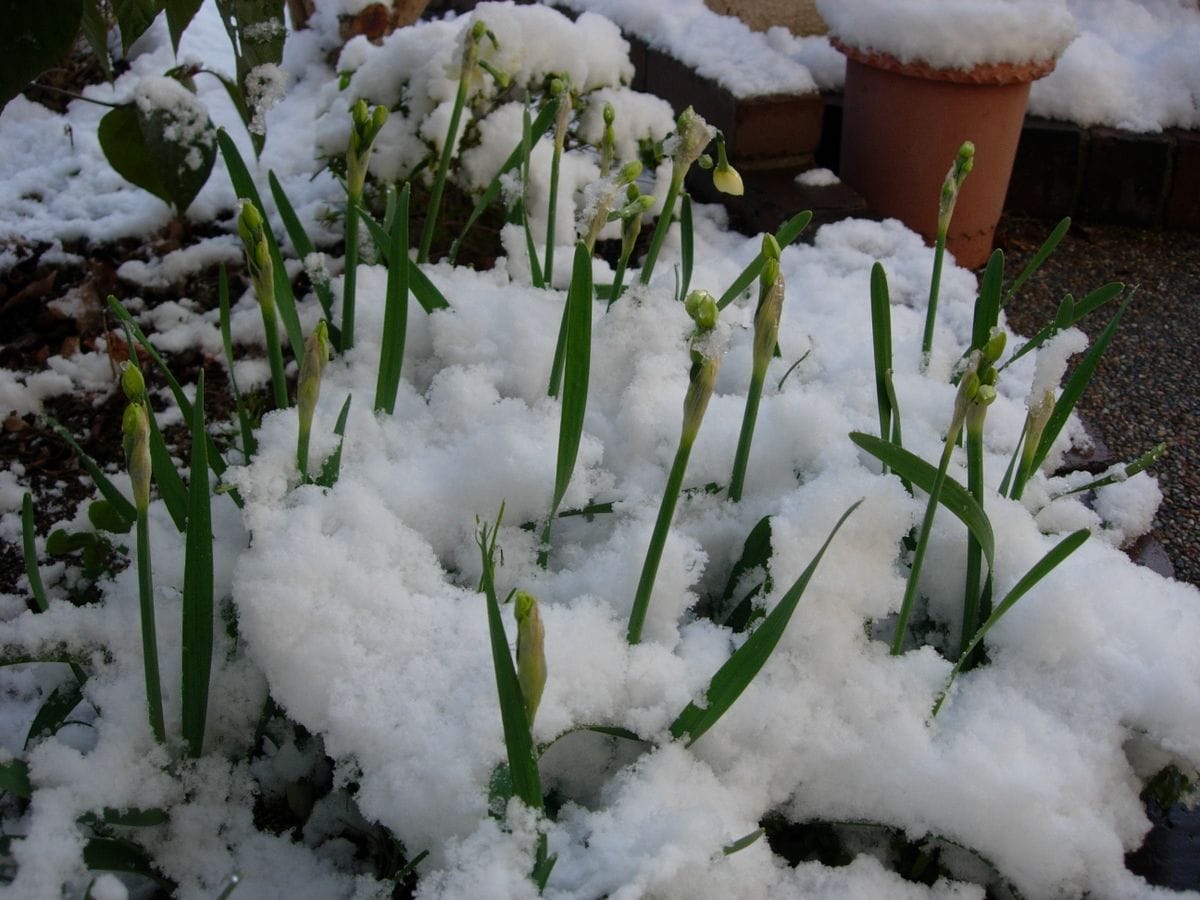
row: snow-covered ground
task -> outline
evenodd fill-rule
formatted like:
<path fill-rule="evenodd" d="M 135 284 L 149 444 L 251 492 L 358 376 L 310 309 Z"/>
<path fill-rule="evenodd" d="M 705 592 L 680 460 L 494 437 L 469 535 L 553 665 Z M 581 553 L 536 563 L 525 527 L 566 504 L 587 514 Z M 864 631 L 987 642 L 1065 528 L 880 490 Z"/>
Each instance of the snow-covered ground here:
<path fill-rule="evenodd" d="M 28 811 L 3 822 L 18 867 L 12 897 L 45 897 L 86 887 L 79 816 L 107 809 L 168 809 L 168 822 L 139 835 L 182 897 L 214 897 L 237 871 L 236 897 L 385 896 L 390 888 L 356 867 L 342 832 L 361 814 L 428 858 L 420 866 L 420 897 L 528 897 L 537 831 L 557 856 L 547 897 L 983 897 L 967 871 L 929 887 L 905 881 L 866 848 L 849 866 L 786 865 L 762 839 L 729 856 L 721 852 L 775 811 L 794 821 L 883 822 L 915 838 L 938 834 L 981 855 L 1026 896 L 1154 897 L 1162 893 L 1125 870 L 1124 857 L 1150 827 L 1138 797 L 1143 778 L 1171 762 L 1192 775 L 1200 763 L 1200 592 L 1131 564 L 1118 547 L 1148 530 L 1160 495 L 1149 474 L 1104 487 L 1091 508 L 1076 497 L 1050 499 L 1066 482 L 1037 475 L 1020 503 L 994 492 L 1021 432 L 1038 353 L 1003 370 L 986 431 L 987 510 L 996 534 L 995 594 L 1001 597 L 1066 532 L 1089 527 L 1090 540 L 1026 596 L 988 635 L 990 663 L 962 677 L 936 720 L 929 712 L 953 665 L 930 645 L 894 657 L 872 631 L 898 610 L 906 581 L 904 541 L 926 506 L 849 442 L 848 432 L 878 430 L 868 301 L 871 265 L 883 262 L 891 288 L 896 387 L 907 449 L 934 461 L 954 407 L 953 371 L 971 334 L 976 278 L 952 265 L 944 275 L 933 354 L 923 371 L 920 346 L 933 252 L 898 222 L 845 221 L 782 253 L 786 300 L 741 502 L 702 489 L 728 481 L 749 379 L 755 299 L 741 296 L 721 314 L 724 357 L 660 568 L 642 644 L 628 646 L 624 627 L 679 431 L 688 379 L 690 322 L 673 294 L 679 235 L 672 231 L 652 282 L 593 314 L 591 378 L 580 460 L 562 507 L 612 500 L 613 512 L 558 521 L 548 569 L 537 566 L 537 534 L 520 526 L 546 516 L 554 488 L 560 405 L 544 395 L 566 292 L 529 288 L 523 239 L 506 234 L 508 252 L 491 271 L 425 266 L 452 306 L 428 316 L 413 305 L 396 414 L 373 414 L 387 270 L 367 264 L 358 273 L 358 344 L 327 367 L 312 440 L 314 460 L 333 450 L 332 422 L 352 395 L 340 481 L 331 490 L 297 485 L 294 410 L 265 415 L 254 461 L 229 473 L 246 508 L 219 494 L 214 510 L 217 597 L 232 597 L 240 640 L 219 629 L 206 757 L 184 764 L 147 729 L 134 569 L 102 583 L 103 604 L 75 608 L 52 583 L 50 612 L 30 615 L 22 594 L 0 597 L 0 648 L 36 654 L 65 645 L 87 658 L 95 721 L 21 748 L 37 703 L 64 678 L 61 666 L 4 668 L 0 760 L 27 759 L 34 792 Z M 356 41 L 339 67 L 354 73 L 344 93 L 324 60 L 331 14 L 313 32 L 290 34 L 285 61 L 291 90 L 270 113 L 259 187 L 274 169 L 306 222 L 328 247 L 320 221 L 342 190 L 315 158 L 344 132 L 350 99 L 398 99 L 404 79 L 425 79 L 380 145 L 380 175 L 406 172 L 412 139 L 436 140 L 463 21 L 429 24 L 375 48 Z M 12 265 L 19 236 L 33 243 L 150 234 L 169 218 L 164 204 L 121 182 L 100 156 L 93 129 L 102 110 L 78 101 L 61 117 L 18 98 L 0 115 L 0 236 Z M 488 815 L 489 777 L 505 756 L 480 579 L 477 520 L 493 521 L 504 502 L 499 590 L 526 589 L 541 600 L 549 675 L 533 735 L 541 743 L 583 724 L 622 726 L 646 740 L 645 746 L 575 734 L 545 754 L 541 777 L 564 801 L 552 822 L 511 805 L 504 823 Z M 668 726 L 745 638 L 690 611 L 699 599 L 720 591 L 751 527 L 771 516 L 770 609 L 808 563 L 843 510 L 862 499 L 823 560 L 773 657 L 723 720 L 690 749 L 668 738 Z M 628 72 L 618 31 L 596 16 L 569 26 L 542 9 L 492 7 L 486 12 L 514 69 L 534 74 L 570 66 L 578 87 Z M 250 813 L 257 796 L 278 800 L 322 755 L 288 734 L 268 735 L 265 754 L 245 762 L 267 691 L 290 717 L 321 740 L 335 767 L 300 841 L 257 831 Z M 183 542 L 158 500 L 150 509 L 168 734 L 179 734 L 179 671 Z M 932 622 L 956 634 L 964 578 L 965 530 L 944 512 L 936 521 L 921 586 Z M 729 231 L 720 208 L 697 206 L 694 286 L 721 294 L 761 244 Z M 100 389 L 100 365 L 50 360 L 51 375 L 0 374 L 0 405 L 33 412 L 52 389 Z M 136 308 L 139 289 L 236 256 L 236 243 L 219 239 L 122 273 L 121 298 Z M 220 355 L 214 316 L 181 305 L 153 315 L 164 350 L 198 342 Z M 89 88 L 98 99 L 124 98 L 174 62 L 160 22 L 116 86 Z M 477 185 L 520 137 L 520 117 L 498 108 L 467 171 Z M 230 70 L 226 37 L 207 3 L 180 51 Z M 581 188 L 599 172 L 581 152 L 566 176 L 557 235 L 568 260 Z M 625 97 L 629 133 L 663 137 L 673 123 L 654 101 Z M 221 163 L 189 214 L 208 220 L 234 208 Z M 217 83 L 198 78 L 202 100 L 251 158 L 244 132 Z M 0 533 L 19 542 L 20 473 L 1 473 Z M 234 333 L 248 343 L 258 339 L 258 312 L 249 293 L 235 304 Z M 123 885 L 107 876 L 92 896 L 123 897 Z M 313 296 L 300 303 L 306 332 L 320 315 Z M 535 192 L 533 216 L 545 226 L 546 200 Z M 956 454 L 949 473 L 963 481 L 964 460 Z"/>

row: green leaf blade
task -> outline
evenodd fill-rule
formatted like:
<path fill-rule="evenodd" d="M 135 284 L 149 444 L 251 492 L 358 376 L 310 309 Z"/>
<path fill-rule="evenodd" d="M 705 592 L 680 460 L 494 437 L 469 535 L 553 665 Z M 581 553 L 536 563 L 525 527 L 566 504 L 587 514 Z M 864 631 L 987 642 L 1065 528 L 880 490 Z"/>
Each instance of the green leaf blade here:
<path fill-rule="evenodd" d="M 188 524 L 185 542 L 185 559 L 182 610 L 182 734 L 191 756 L 201 756 L 206 722 L 213 647 L 214 604 L 213 543 L 204 405 L 203 396 L 204 378 L 201 370 L 197 390 L 197 398 L 193 408 L 192 429 L 192 450 L 188 491 Z"/>
<path fill-rule="evenodd" d="M 712 679 L 706 694 L 706 705 L 702 708 L 690 703 L 671 725 L 670 732 L 673 738 L 680 739 L 687 735 L 687 746 L 691 746 L 723 716 L 763 667 L 780 640 L 800 599 L 827 549 L 844 523 L 863 501 L 859 500 L 844 512 L 810 563 L 759 626 L 719 669 Z"/>

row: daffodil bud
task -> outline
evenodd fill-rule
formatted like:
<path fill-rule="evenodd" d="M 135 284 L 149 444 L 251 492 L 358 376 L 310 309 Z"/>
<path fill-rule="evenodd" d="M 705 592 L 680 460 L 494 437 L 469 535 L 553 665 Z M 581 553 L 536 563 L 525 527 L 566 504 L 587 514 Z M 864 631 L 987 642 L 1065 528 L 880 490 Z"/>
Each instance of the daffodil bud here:
<path fill-rule="evenodd" d="M 968 360 L 967 365 L 960 379 L 956 395 L 953 415 L 949 431 L 948 439 L 955 440 L 971 406 L 973 400 L 980 390 L 981 382 L 978 372 L 982 357 L 980 351 L 973 351 Z"/>
<path fill-rule="evenodd" d="M 255 288 L 257 299 L 264 309 L 274 315 L 274 274 L 263 219 L 253 203 L 244 198 L 241 202 L 241 210 L 238 221 L 238 231 L 244 246 L 248 270 Z"/>
<path fill-rule="evenodd" d="M 516 653 L 518 681 L 520 686 L 529 724 L 532 727 L 547 678 L 547 671 L 544 646 L 544 629 L 536 598 L 523 591 L 517 591 L 515 597 L 515 616 L 517 624 L 517 636 Z"/>
<path fill-rule="evenodd" d="M 305 342 L 304 353 L 301 363 L 297 389 L 298 430 L 297 463 L 302 477 L 307 477 L 308 461 L 308 448 L 312 422 L 319 396 L 322 374 L 330 355 L 330 347 L 327 322 L 323 318 Z"/>
<path fill-rule="evenodd" d="M 992 385 L 988 384 L 982 384 L 979 386 L 973 401 L 976 405 L 983 406 L 989 405 L 996 400 L 997 394 L 996 388 Z"/>
<path fill-rule="evenodd" d="M 992 329 L 989 339 L 983 350 L 983 357 L 986 364 L 994 363 L 999 360 L 1003 353 L 1006 345 L 1006 333 L 998 327 Z"/>
<path fill-rule="evenodd" d="M 973 143 L 967 140 L 961 145 L 954 161 L 944 180 L 939 201 L 938 236 L 943 241 L 947 234 L 958 194 L 967 175 L 972 170 L 975 150 Z"/>
<path fill-rule="evenodd" d="M 703 290 L 692 290 L 685 299 L 685 310 L 695 323 L 698 331 L 709 331 L 715 327 L 719 316 L 719 308 L 716 300 L 711 293 Z"/>
<path fill-rule="evenodd" d="M 752 369 L 755 377 L 760 378 L 764 376 L 772 358 L 777 344 L 780 319 L 784 294 L 784 281 L 779 272 L 778 261 L 769 259 L 764 267 L 764 276 L 770 268 L 776 277 L 768 284 L 764 278 L 754 321 L 754 339 Z"/>
<path fill-rule="evenodd" d="M 624 165 L 619 171 L 617 177 L 617 183 L 620 185 L 630 185 L 639 177 L 643 170 L 643 164 L 638 160 L 634 160 Z"/>
<path fill-rule="evenodd" d="M 720 365 L 720 357 L 703 355 L 699 351 L 693 350 L 694 359 L 690 375 L 689 385 L 685 398 L 681 444 L 691 445 L 696 438 L 714 388 Z"/>
<path fill-rule="evenodd" d="M 364 99 L 359 99 L 351 109 L 352 129 L 346 155 L 346 180 L 347 192 L 352 202 L 357 202 L 361 197 L 365 183 L 368 165 L 373 143 L 390 115 L 386 107 L 377 106 L 370 112 Z"/>
<path fill-rule="evenodd" d="M 673 177 L 681 186 L 685 173 L 696 161 L 713 138 L 715 130 L 690 106 L 681 112 L 677 120 L 676 141 L 673 156 Z"/>
<path fill-rule="evenodd" d="M 744 192 L 743 182 L 739 174 L 728 162 L 723 134 L 718 131 L 717 136 L 718 160 L 713 175 L 713 182 L 718 191 L 734 196 L 741 196 Z"/>
<path fill-rule="evenodd" d="M 300 368 L 297 391 L 297 403 L 302 418 L 306 417 L 310 420 L 319 396 L 322 374 L 330 355 L 330 346 L 327 322 L 322 318 L 306 341 Z"/>
<path fill-rule="evenodd" d="M 979 376 L 976 371 L 971 371 L 964 376 L 962 386 L 962 392 L 964 397 L 969 400 L 974 400 L 979 391 L 981 384 Z"/>
<path fill-rule="evenodd" d="M 122 420 L 123 443 L 134 499 L 134 505 L 139 512 L 144 512 L 148 509 L 152 468 L 149 444 L 150 427 L 146 408 L 142 403 L 134 402 L 127 405 Z"/>
<path fill-rule="evenodd" d="M 121 367 L 121 386 L 127 400 L 134 402 L 144 402 L 146 389 L 144 378 L 140 370 L 130 362 L 124 362 Z M 131 347 L 130 352 L 136 352 Z"/>
<path fill-rule="evenodd" d="M 616 135 L 613 126 L 615 119 L 615 109 L 611 103 L 605 103 L 602 113 L 604 126 L 600 147 L 600 170 L 602 176 L 607 176 L 615 158 Z"/>

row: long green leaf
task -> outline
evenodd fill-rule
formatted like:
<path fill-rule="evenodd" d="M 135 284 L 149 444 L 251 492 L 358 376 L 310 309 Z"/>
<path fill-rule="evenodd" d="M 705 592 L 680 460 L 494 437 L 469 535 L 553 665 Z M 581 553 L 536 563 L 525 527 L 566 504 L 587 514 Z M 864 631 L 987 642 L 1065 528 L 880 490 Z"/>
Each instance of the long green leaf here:
<path fill-rule="evenodd" d="M 23 550 L 25 570 L 37 611 L 44 612 L 48 609 L 47 597 L 39 568 L 35 540 L 35 530 L 32 497 L 27 491 L 23 496 L 21 517 Z"/>
<path fill-rule="evenodd" d="M 291 203 L 273 171 L 268 171 L 269 186 L 285 229 L 299 257 L 302 261 L 316 251 Z M 312 285 L 323 311 L 325 318 L 331 329 L 331 339 L 335 347 L 340 347 L 340 334 L 333 325 L 333 297 L 330 285 L 327 281 L 313 281 Z"/>
<path fill-rule="evenodd" d="M 870 288 L 870 304 L 876 393 L 881 438 L 887 440 L 890 436 L 893 411 L 888 389 L 887 376 L 892 367 L 892 347 L 890 295 L 885 269 L 878 261 L 872 266 Z"/>
<path fill-rule="evenodd" d="M 765 260 L 760 251 L 718 300 L 718 308 L 723 309 L 746 290 L 759 276 Z M 782 248 L 786 247 L 796 240 L 811 221 L 813 215 L 811 211 L 804 211 L 785 222 L 775 233 L 778 245 Z"/>
<path fill-rule="evenodd" d="M 391 224 L 389 240 L 389 261 L 381 351 L 376 387 L 375 410 L 393 414 L 401 376 L 407 329 L 410 261 L 408 255 L 410 186 L 406 182 L 397 199 L 394 186 L 389 189 L 389 206 L 395 206 L 394 220 Z"/>
<path fill-rule="evenodd" d="M 297 311 L 291 283 L 284 264 L 279 246 L 272 229 L 264 228 L 272 261 L 276 305 L 287 334 L 292 353 L 297 356 L 303 353 L 304 339 Z M 254 204 L 264 221 L 268 221 L 265 207 L 247 167 L 235 144 L 223 127 L 217 131 L 217 141 L 226 164 L 237 197 L 247 198 Z"/>
<path fill-rule="evenodd" d="M 231 334 L 231 307 L 227 272 L 223 262 L 218 269 L 218 292 L 220 312 L 220 328 L 227 367 L 229 384 L 234 398 L 242 439 L 243 454 L 247 462 L 252 459 L 257 447 L 250 416 L 235 377 L 235 362 Z"/>
<path fill-rule="evenodd" d="M 672 738 L 680 739 L 687 735 L 686 746 L 690 746 L 722 717 L 759 672 L 779 642 L 797 605 L 826 550 L 845 521 L 863 501 L 859 500 L 846 510 L 810 563 L 761 624 L 714 675 L 708 688 L 703 707 L 691 702 L 670 726 Z"/>
<path fill-rule="evenodd" d="M 1069 230 L 1071 219 L 1067 217 L 1060 221 L 1037 252 L 1021 272 L 1004 295 L 1001 305 L 1007 305 L 1027 279 L 1034 274 L 1051 254 Z"/>
<path fill-rule="evenodd" d="M 853 431 L 849 437 L 855 444 L 892 468 L 897 475 L 927 492 L 931 490 L 937 475 L 937 468 L 908 451 L 868 434 Z M 986 514 L 964 486 L 951 477 L 945 478 L 938 502 L 962 522 L 980 544 L 991 572 L 994 565 L 994 533 Z"/>
<path fill-rule="evenodd" d="M 56 733 L 62 726 L 70 714 L 83 700 L 81 683 L 77 680 L 70 680 L 59 685 L 42 704 L 28 730 L 23 748 L 27 750 L 36 739 Z"/>
<path fill-rule="evenodd" d="M 572 279 L 567 298 L 568 320 L 562 407 L 553 506 L 556 512 L 569 483 L 575 464 L 582 436 L 586 408 L 590 369 L 592 300 L 592 283 L 591 258 L 582 240 L 576 246 Z"/>
<path fill-rule="evenodd" d="M 453 264 L 468 232 L 487 208 L 497 201 L 501 193 L 501 181 L 503 176 L 522 163 L 526 157 L 526 152 L 523 139 L 514 148 L 475 205 L 462 230 L 452 246 L 448 259 Z M 535 142 L 543 136 L 553 123 L 557 112 L 558 98 L 552 98 L 533 121 L 530 127 L 530 143 Z"/>
<path fill-rule="evenodd" d="M 122 517 L 131 522 L 136 521 L 136 510 L 132 503 L 118 490 L 102 471 L 97 464 L 80 446 L 62 424 L 52 417 L 46 415 L 43 420 L 57 435 L 67 443 L 76 454 L 81 464 L 91 477 L 102 495 Z"/>
<path fill-rule="evenodd" d="M 108 27 L 105 15 L 101 10 L 97 0 L 83 0 L 80 30 L 107 80 L 113 80 L 113 69 L 107 41 Z M 36 9 L 43 15 L 48 14 L 55 17 L 59 26 L 70 33 L 70 10 L 75 0 L 68 0 L 60 7 L 44 7 L 40 4 L 20 4 L 18 8 L 24 7 Z M 0 87 L 0 106 L 2 106 L 8 93 L 4 89 Z M 69 37 L 61 53 L 55 54 L 55 59 L 60 59 L 69 45 Z"/>
<path fill-rule="evenodd" d="M 694 229 L 691 199 L 688 193 L 684 192 L 682 196 L 680 224 L 681 253 L 680 271 L 680 284 L 678 298 L 681 302 L 686 299 L 690 285 L 694 267 Z"/>
<path fill-rule="evenodd" d="M 340 466 L 344 439 L 344 435 L 351 403 L 352 395 L 347 395 L 335 424 L 334 434 L 339 437 L 338 444 L 333 454 L 323 463 L 320 473 L 315 482 L 317 485 L 328 488 L 335 484 L 340 474 Z"/>
<path fill-rule="evenodd" d="M 991 615 L 979 628 L 970 642 L 964 649 L 945 686 L 934 705 L 932 714 L 936 716 L 953 682 L 988 632 L 1018 601 L 1043 578 L 1080 547 L 1090 537 L 1090 530 L 1081 529 L 1065 537 L 1040 559 L 1013 587 L 995 607 Z"/>
<path fill-rule="evenodd" d="M 409 286 L 413 295 L 428 314 L 440 309 L 449 309 L 450 305 L 442 293 L 417 264 L 410 264 L 408 268 Z M 383 260 L 390 265 L 389 249 L 390 239 L 387 229 L 373 218 L 368 212 L 360 207 L 359 209 L 360 219 L 366 226 Z"/>
<path fill-rule="evenodd" d="M 769 566 L 772 554 L 770 516 L 763 516 L 750 531 L 744 543 L 742 553 L 732 568 L 722 595 L 719 615 L 724 615 L 724 623 L 736 632 L 743 631 L 750 618 L 750 600 L 761 592 L 769 592 L 772 588 Z M 734 595 L 744 575 L 761 568 L 764 573 L 763 578 L 754 585 L 739 598 Z"/>
<path fill-rule="evenodd" d="M 1045 426 L 1030 467 L 1030 472 L 1036 472 L 1042 464 L 1099 364 L 1104 353 L 1114 337 L 1123 315 L 1137 292 L 1132 290 L 1129 296 L 1125 299 L 1108 325 L 1074 371 L 1064 387 Z"/>
<path fill-rule="evenodd" d="M 481 551 L 482 565 L 481 590 L 485 595 L 492 655 L 508 762 L 514 794 L 532 809 L 542 809 L 544 804 L 536 754 L 517 673 L 510 652 L 494 584 L 494 563 L 495 539 L 500 527 L 503 511 L 502 505 L 495 524 L 490 531 L 485 524 L 477 533 L 477 543 Z"/>
<path fill-rule="evenodd" d="M 567 296 L 560 337 L 561 355 L 557 354 L 551 384 L 551 396 L 557 387 L 555 376 L 560 364 L 563 368 L 560 425 L 553 498 L 542 536 L 542 547 L 538 555 L 539 564 L 545 567 L 548 559 L 551 524 L 557 512 L 573 473 L 583 432 L 590 372 L 591 326 L 593 291 L 590 254 L 583 241 L 576 244 L 571 282 Z"/>
<path fill-rule="evenodd" d="M 1032 338 L 1024 344 L 1000 367 L 1001 371 L 1026 354 L 1040 346 L 1055 333 L 1074 324 L 1096 309 L 1112 300 L 1124 290 L 1124 283 L 1112 282 L 1106 284 L 1089 294 L 1081 302 L 1070 305 L 1070 316 L 1063 319 L 1062 310 L 1054 323 L 1043 328 Z"/>
<path fill-rule="evenodd" d="M 982 279 L 980 291 L 975 304 L 972 332 L 971 350 L 982 350 L 988 341 L 991 329 L 998 323 L 1004 267 L 1004 255 L 1002 250 L 996 248 L 990 256 Z"/>
<path fill-rule="evenodd" d="M 204 376 L 201 370 L 197 388 L 197 399 L 191 424 L 193 437 L 188 495 L 188 523 L 185 545 L 185 560 L 182 608 L 182 735 L 190 755 L 197 758 L 201 755 L 206 721 L 213 646 L 214 601 L 213 560 L 213 541 L 206 441 L 202 438 L 206 434 L 203 395 Z"/>
<path fill-rule="evenodd" d="M 172 893 L 176 886 L 172 881 L 164 877 L 154 868 L 150 856 L 138 845 L 124 839 L 94 837 L 89 840 L 83 851 L 84 863 L 90 871 L 116 871 L 136 874 L 152 880 Z"/>

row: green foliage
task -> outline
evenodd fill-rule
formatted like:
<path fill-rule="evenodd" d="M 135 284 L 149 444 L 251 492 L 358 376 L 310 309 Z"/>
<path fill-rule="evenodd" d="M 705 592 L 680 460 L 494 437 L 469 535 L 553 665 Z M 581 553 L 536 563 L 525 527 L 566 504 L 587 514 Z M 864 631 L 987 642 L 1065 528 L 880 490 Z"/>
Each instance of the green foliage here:
<path fill-rule="evenodd" d="M 863 501 L 859 500 L 842 515 L 813 559 L 764 620 L 714 675 L 706 692 L 703 704 L 690 703 L 670 726 L 670 734 L 677 740 L 686 739 L 686 746 L 690 747 L 724 715 L 763 667 L 780 640 L 797 605 L 830 543 L 846 520 Z"/>
<path fill-rule="evenodd" d="M 191 424 L 193 437 L 187 503 L 188 507 L 182 609 L 182 735 L 189 754 L 194 757 L 201 756 L 205 729 L 213 649 L 214 604 L 213 563 L 213 545 L 207 451 L 203 395 L 204 377 L 201 370 Z"/>
<path fill-rule="evenodd" d="M 260 154 L 265 144 L 266 134 L 261 118 L 260 90 L 254 81 L 258 76 L 253 70 L 262 65 L 277 65 L 281 64 L 286 32 L 284 21 L 284 0 L 217 0 L 217 7 L 234 50 L 237 74 L 237 92 L 231 91 L 244 123 L 247 127 L 256 155 Z"/>
<path fill-rule="evenodd" d="M 391 415 L 394 409 L 400 381 L 407 334 L 408 307 L 411 264 L 408 255 L 410 186 L 406 183 L 398 196 L 394 187 L 389 189 L 388 206 L 392 213 L 389 231 L 389 262 L 381 352 L 376 388 L 375 409 Z"/>
<path fill-rule="evenodd" d="M 147 111 L 136 103 L 114 108 L 101 119 L 98 132 L 100 145 L 109 163 L 123 178 L 153 194 L 173 206 L 177 215 L 183 215 L 207 180 L 215 160 L 214 129 L 206 114 L 198 120 L 199 108 L 154 108 Z"/>
<path fill-rule="evenodd" d="M 55 3 L 30 2 L 30 0 L 5 0 L 0 6 L 3 16 L 5 35 L 5 47 L 0 66 L 0 110 L 42 72 L 58 63 L 70 49 L 80 26 L 83 10 L 82 0 L 59 0 Z"/>

